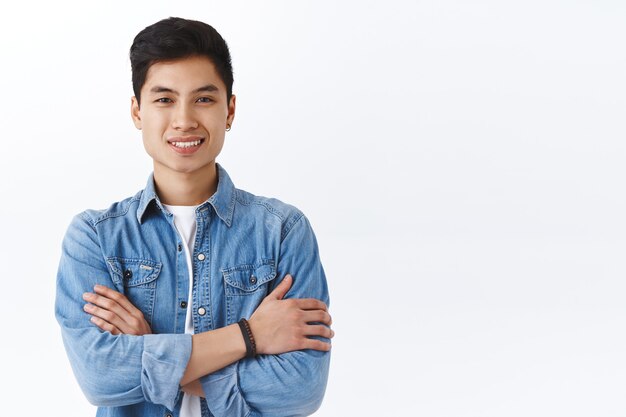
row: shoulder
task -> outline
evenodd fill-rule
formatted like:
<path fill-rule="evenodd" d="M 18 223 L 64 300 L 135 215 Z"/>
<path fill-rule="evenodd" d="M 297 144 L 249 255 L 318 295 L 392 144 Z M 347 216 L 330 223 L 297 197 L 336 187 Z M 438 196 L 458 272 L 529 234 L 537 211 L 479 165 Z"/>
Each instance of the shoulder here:
<path fill-rule="evenodd" d="M 292 228 L 295 225 L 301 220 L 306 218 L 303 212 L 293 205 L 282 201 L 276 198 L 262 196 L 256 195 L 244 190 L 239 189 L 235 189 L 235 200 L 236 208 L 235 213 L 239 209 L 239 213 L 257 218 L 262 218 L 266 221 L 276 222 L 280 223 L 282 232 L 282 237 L 286 236 Z"/>
<path fill-rule="evenodd" d="M 141 197 L 142 191 L 138 191 L 135 195 L 116 202 L 111 203 L 107 208 L 101 209 L 87 209 L 75 215 L 72 224 L 81 223 L 87 224 L 94 229 L 102 223 L 108 220 L 124 218 L 128 216 L 132 216 L 132 218 L 136 218 L 136 210 Z"/>

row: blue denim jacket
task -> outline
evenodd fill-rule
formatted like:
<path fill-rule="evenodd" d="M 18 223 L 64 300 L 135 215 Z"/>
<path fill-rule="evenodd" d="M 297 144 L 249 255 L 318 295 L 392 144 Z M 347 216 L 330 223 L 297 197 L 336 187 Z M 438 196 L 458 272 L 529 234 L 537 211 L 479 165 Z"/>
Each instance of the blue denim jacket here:
<path fill-rule="evenodd" d="M 308 220 L 297 208 L 274 199 L 256 196 L 235 188 L 224 168 L 218 164 L 218 188 L 214 195 L 196 210 L 197 228 L 193 258 L 193 305 L 186 306 L 189 293 L 189 273 L 181 241 L 174 226 L 172 215 L 164 209 L 156 194 L 152 174 L 144 190 L 103 210 L 88 210 L 74 217 L 65 235 L 57 278 L 55 313 L 61 327 L 64 344 L 74 373 L 85 395 L 91 403 L 98 406 L 97 416 L 178 416 L 182 397 L 179 383 L 191 354 L 191 335 L 184 334 L 186 308 L 192 308 L 195 333 L 219 328 L 237 322 L 241 317 L 249 318 L 265 296 L 290 272 L 295 279 L 285 298 L 316 298 L 329 303 L 326 279 L 320 260 L 315 236 Z M 261 355 L 253 359 L 243 359 L 200 379 L 207 399 L 202 401 L 202 416 L 290 416 L 309 415 L 318 408 L 324 395 L 329 368 L 330 352 L 303 350 L 276 355 Z M 94 284 L 105 285 L 126 295 L 134 305 L 142 311 L 152 330 L 151 336 L 115 335 L 102 331 L 89 321 L 89 315 L 83 311 L 82 293 L 93 291 Z"/>

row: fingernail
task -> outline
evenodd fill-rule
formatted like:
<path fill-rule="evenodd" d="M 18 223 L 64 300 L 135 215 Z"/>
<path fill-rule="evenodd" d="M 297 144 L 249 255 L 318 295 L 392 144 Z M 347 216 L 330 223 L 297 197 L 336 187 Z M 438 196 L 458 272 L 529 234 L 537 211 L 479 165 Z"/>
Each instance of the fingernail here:
<path fill-rule="evenodd" d="M 91 311 L 92 308 L 90 304 L 85 304 L 84 306 L 84 310 L 87 311 Z"/>
<path fill-rule="evenodd" d="M 91 293 L 84 293 L 83 295 L 83 299 L 87 300 L 91 298 Z"/>

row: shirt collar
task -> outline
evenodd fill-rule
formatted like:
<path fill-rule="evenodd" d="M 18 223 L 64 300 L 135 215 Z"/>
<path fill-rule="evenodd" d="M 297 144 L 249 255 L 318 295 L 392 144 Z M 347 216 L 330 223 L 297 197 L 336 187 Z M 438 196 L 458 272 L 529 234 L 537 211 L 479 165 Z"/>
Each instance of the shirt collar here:
<path fill-rule="evenodd" d="M 216 192 L 202 205 L 211 204 L 220 219 L 225 222 L 227 226 L 231 226 L 233 217 L 235 198 L 235 187 L 225 169 L 220 164 L 216 163 L 218 174 L 218 186 Z M 154 178 L 154 173 L 152 172 L 149 177 L 146 186 L 141 195 L 137 211 L 137 221 L 141 224 L 144 215 L 150 203 L 154 200 L 156 204 L 162 208 L 161 203 L 155 191 Z"/>

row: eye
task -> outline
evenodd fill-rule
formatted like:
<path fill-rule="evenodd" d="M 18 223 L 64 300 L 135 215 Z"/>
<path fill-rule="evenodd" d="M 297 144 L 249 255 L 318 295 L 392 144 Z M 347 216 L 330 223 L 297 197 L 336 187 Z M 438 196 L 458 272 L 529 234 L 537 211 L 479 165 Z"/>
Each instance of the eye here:
<path fill-rule="evenodd" d="M 155 102 L 162 103 L 167 103 L 171 102 L 171 99 L 164 97 L 162 98 L 160 98 L 155 101 Z"/>
<path fill-rule="evenodd" d="M 203 103 L 208 103 L 213 101 L 214 100 L 209 97 L 201 97 L 197 100 Z"/>

